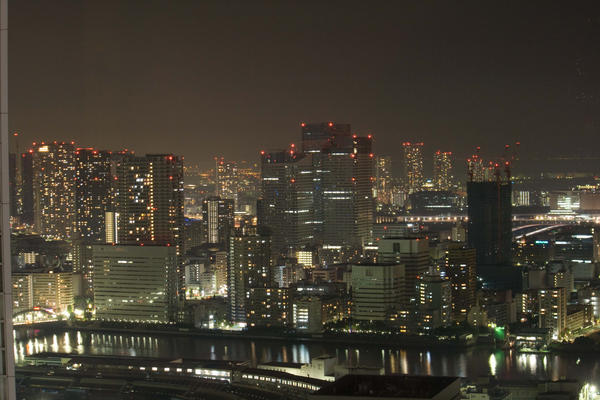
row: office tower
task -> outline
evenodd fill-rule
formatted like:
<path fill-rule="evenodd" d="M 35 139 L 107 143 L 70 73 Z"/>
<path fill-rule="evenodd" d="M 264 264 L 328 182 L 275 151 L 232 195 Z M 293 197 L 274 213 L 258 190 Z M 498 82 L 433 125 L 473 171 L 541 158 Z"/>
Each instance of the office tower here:
<path fill-rule="evenodd" d="M 246 315 L 246 319 L 248 327 L 277 327 L 281 328 L 290 324 L 290 312 L 291 306 L 289 292 L 289 288 L 265 287 L 248 288 Z"/>
<path fill-rule="evenodd" d="M 322 149 L 322 152 L 313 154 L 313 164 L 315 168 L 314 205 L 316 235 L 325 247 L 360 248 L 371 240 L 374 208 L 373 194 L 374 176 L 374 157 L 371 151 L 372 143 L 372 136 L 360 137 L 354 135 L 350 137 L 338 135 L 331 140 L 328 147 Z"/>
<path fill-rule="evenodd" d="M 116 193 L 116 211 L 119 215 L 118 220 L 118 242 L 122 244 L 149 244 L 175 246 L 180 256 L 183 243 L 183 170 L 182 161 L 179 157 L 168 154 L 157 154 L 142 156 L 127 156 L 117 162 L 116 170 L 117 174 Z"/>
<path fill-rule="evenodd" d="M 422 190 L 424 182 L 423 161 L 423 149 L 424 143 L 421 142 L 417 143 L 405 142 L 402 144 L 403 148 L 403 178 L 405 187 L 408 192 L 411 193 Z"/>
<path fill-rule="evenodd" d="M 20 204 L 20 220 L 22 224 L 33 225 L 34 221 L 34 207 L 33 184 L 33 151 L 32 149 L 28 152 L 21 154 L 20 164 L 21 162 L 20 171 L 20 186 L 19 190 L 20 194 L 19 196 Z"/>
<path fill-rule="evenodd" d="M 452 288 L 452 316 L 455 321 L 464 321 L 470 309 L 475 305 L 476 279 L 476 250 L 473 248 L 462 247 L 453 243 L 448 250 L 446 261 L 446 275 L 450 280 Z"/>
<path fill-rule="evenodd" d="M 143 245 L 93 245 L 94 281 L 94 302 L 96 309 L 96 318 L 100 320 L 136 322 L 167 323 L 174 321 L 176 316 L 176 279 L 177 257 L 175 247 Z"/>
<path fill-rule="evenodd" d="M 317 243 L 328 249 L 342 250 L 359 248 L 371 240 L 374 206 L 373 194 L 375 161 L 372 151 L 372 135 L 361 137 L 351 134 L 350 125 L 329 123 L 302 124 L 303 153 L 298 154 L 294 145 L 285 151 L 262 153 L 262 197 L 259 209 L 259 223 L 273 231 L 274 252 L 282 254 L 296 251 L 308 244 Z"/>
<path fill-rule="evenodd" d="M 375 197 L 378 203 L 387 205 L 391 204 L 392 198 L 393 183 L 392 176 L 392 160 L 390 156 L 378 156 L 376 162 L 376 184 Z"/>
<path fill-rule="evenodd" d="M 237 203 L 238 189 L 238 179 L 239 181 L 237 163 L 228 161 L 227 161 L 223 157 L 219 158 L 215 158 L 216 165 L 215 166 L 215 172 L 216 196 L 226 199 L 234 199 Z"/>
<path fill-rule="evenodd" d="M 206 243 L 205 232 L 205 221 L 198 220 L 189 218 L 185 218 L 184 223 L 184 245 L 185 253 L 187 253 L 192 249 L 200 246 L 204 243 Z"/>
<path fill-rule="evenodd" d="M 433 182 L 435 190 L 446 191 L 451 190 L 454 182 L 452 152 L 442 152 L 439 150 L 434 153 L 433 162 Z"/>
<path fill-rule="evenodd" d="M 42 142 L 41 144 L 34 144 L 33 153 L 33 175 L 34 219 L 35 229 L 43 236 L 53 239 L 72 239 L 75 228 L 75 164 L 74 160 L 75 152 L 74 143 L 56 142 L 46 144 Z"/>
<path fill-rule="evenodd" d="M 417 301 L 416 292 L 417 277 L 424 274 L 429 270 L 430 260 L 428 240 L 424 238 L 388 238 L 378 241 L 377 263 L 384 263 L 403 264 L 405 267 L 405 285 L 402 294 L 402 301 L 404 306 L 408 306 L 413 304 Z"/>
<path fill-rule="evenodd" d="M 477 266 L 492 265 L 509 265 L 511 261 L 512 229 L 512 223 L 511 184 L 510 180 L 505 181 L 497 180 L 495 181 L 478 182 L 472 181 L 467 183 L 468 209 L 468 246 L 476 249 L 477 255 Z"/>
<path fill-rule="evenodd" d="M 8 98 L 7 71 L 8 67 L 7 52 L 7 41 L 8 27 L 7 22 L 8 0 L 0 0 L 0 244 L 0 253 L 2 273 L 2 282 L 0 286 L 2 301 L 0 308 L 0 388 L 0 398 L 8 400 L 16 400 L 15 384 L 12 315 L 11 244 L 10 225 L 9 221 L 10 209 L 9 179 L 9 163 L 8 106 L 7 102 Z"/>
<path fill-rule="evenodd" d="M 351 284 L 353 308 L 352 318 L 356 320 L 374 321 L 376 320 L 380 321 L 387 320 L 391 314 L 395 312 L 402 307 L 402 295 L 404 288 L 405 269 L 403 265 L 397 264 L 359 264 L 352 265 L 351 278 Z"/>
<path fill-rule="evenodd" d="M 227 246 L 231 231 L 234 227 L 234 199 L 223 199 L 217 196 L 212 196 L 203 200 L 202 205 L 202 217 L 203 229 L 205 237 L 205 243 L 212 245 Z"/>
<path fill-rule="evenodd" d="M 351 136 L 351 128 L 350 124 L 345 124 L 330 122 L 323 122 L 319 123 L 301 123 L 302 143 L 302 147 L 301 151 L 304 153 L 320 153 L 322 149 L 328 147 L 331 141 L 339 137 L 348 138 Z"/>
<path fill-rule="evenodd" d="M 539 327 L 549 329 L 554 339 L 559 337 L 563 334 L 566 327 L 567 307 L 567 292 L 565 288 L 561 287 L 559 288 L 550 288 L 540 290 L 538 295 L 539 301 Z"/>
<path fill-rule="evenodd" d="M 295 146 L 286 151 L 272 152 L 266 153 L 261 151 L 261 165 L 262 197 L 260 203 L 260 212 L 259 225 L 268 227 L 271 232 L 272 240 L 272 250 L 275 254 L 286 255 L 291 252 L 296 251 L 310 243 L 314 236 L 313 211 L 313 179 L 314 173 L 310 157 L 296 153 Z"/>
<path fill-rule="evenodd" d="M 452 301 L 452 290 L 450 280 L 446 278 L 442 278 L 439 274 L 426 273 L 417 276 L 417 324 L 421 329 L 421 331 L 430 333 L 436 328 L 450 325 L 451 321 Z"/>
<path fill-rule="evenodd" d="M 107 151 L 99 151 L 92 148 L 78 148 L 75 152 L 75 182 L 76 236 L 86 242 L 91 243 L 104 241 L 106 237 L 106 225 L 105 221 L 106 213 L 112 206 L 112 191 L 113 177 L 111 171 L 111 154 Z"/>
<path fill-rule="evenodd" d="M 235 323 L 242 323 L 246 322 L 246 301 L 249 288 L 268 287 L 271 285 L 271 238 L 267 236 L 262 236 L 256 233 L 250 232 L 237 232 L 230 237 L 229 255 L 228 288 L 228 293 L 230 304 L 230 320 Z"/>

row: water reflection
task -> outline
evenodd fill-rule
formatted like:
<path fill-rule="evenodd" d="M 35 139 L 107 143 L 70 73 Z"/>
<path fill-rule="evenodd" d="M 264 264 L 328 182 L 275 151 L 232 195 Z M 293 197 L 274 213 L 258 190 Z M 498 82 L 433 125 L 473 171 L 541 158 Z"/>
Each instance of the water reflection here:
<path fill-rule="evenodd" d="M 566 377 L 591 380 L 600 386 L 600 360 L 593 356 L 581 357 L 581 362 L 576 364 L 577 356 L 538 354 L 520 354 L 509 351 L 489 349 L 453 349 L 439 348 L 428 350 L 390 348 L 378 346 L 346 346 L 327 343 L 301 343 L 255 340 L 161 336 L 104 334 L 81 331 L 46 333 L 32 330 L 28 332 L 20 331 L 15 342 L 15 356 L 18 363 L 23 363 L 25 356 L 43 352 L 74 352 L 80 354 L 103 355 L 122 355 L 148 357 L 249 360 L 253 366 L 270 360 L 300 363 L 308 363 L 313 357 L 328 354 L 336 356 L 339 364 L 383 368 L 388 373 L 440 375 L 474 377 L 487 373 L 512 379 L 519 378 L 557 379 Z"/>

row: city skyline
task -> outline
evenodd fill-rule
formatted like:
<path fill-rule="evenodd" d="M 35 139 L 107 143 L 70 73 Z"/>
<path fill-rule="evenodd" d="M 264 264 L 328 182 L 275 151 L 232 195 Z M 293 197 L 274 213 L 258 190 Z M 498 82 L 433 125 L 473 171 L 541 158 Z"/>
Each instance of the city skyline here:
<path fill-rule="evenodd" d="M 10 2 L 11 37 L 7 42 L 7 0 L 0 0 L 0 118 L 2 281 L 0 392 L 1 399 L 89 398 L 196 399 L 215 397 L 260 400 L 374 398 L 456 400 L 565 399 L 600 400 L 600 74 L 600 8 L 545 3 L 418 2 L 183 0 Z"/>

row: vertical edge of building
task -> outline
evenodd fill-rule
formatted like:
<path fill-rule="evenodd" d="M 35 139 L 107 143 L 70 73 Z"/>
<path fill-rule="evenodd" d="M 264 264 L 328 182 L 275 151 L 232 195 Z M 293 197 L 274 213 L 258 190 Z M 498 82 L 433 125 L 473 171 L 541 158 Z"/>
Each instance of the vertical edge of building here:
<path fill-rule="evenodd" d="M 8 89 L 7 85 L 8 71 L 7 49 L 8 21 L 7 15 L 8 7 L 8 0 L 0 0 L 0 199 L 1 203 L 0 210 L 0 229 L 2 272 L 2 283 L 0 287 L 2 291 L 1 320 L 1 340 L 0 347 L 2 354 L 0 376 L 0 397 L 7 400 L 16 400 L 15 387 L 15 381 L 12 318 L 11 268 L 10 233 L 9 216 L 10 212 L 8 155 L 9 151 L 8 116 Z"/>

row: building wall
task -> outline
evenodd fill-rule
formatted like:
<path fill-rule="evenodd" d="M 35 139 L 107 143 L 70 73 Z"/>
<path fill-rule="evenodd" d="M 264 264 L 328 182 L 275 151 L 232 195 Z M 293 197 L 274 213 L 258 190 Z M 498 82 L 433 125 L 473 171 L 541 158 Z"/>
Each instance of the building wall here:
<path fill-rule="evenodd" d="M 96 318 L 102 320 L 153 322 L 167 323 L 174 320 L 176 304 L 176 252 L 175 247 L 160 246 L 112 245 L 94 245 L 93 249 L 94 277 L 94 302 L 96 309 Z"/>
<path fill-rule="evenodd" d="M 400 307 L 402 292 L 404 290 L 405 266 L 398 264 L 358 264 L 352 265 L 351 286 L 353 306 L 352 318 L 358 320 L 386 320 L 393 311 Z"/>

